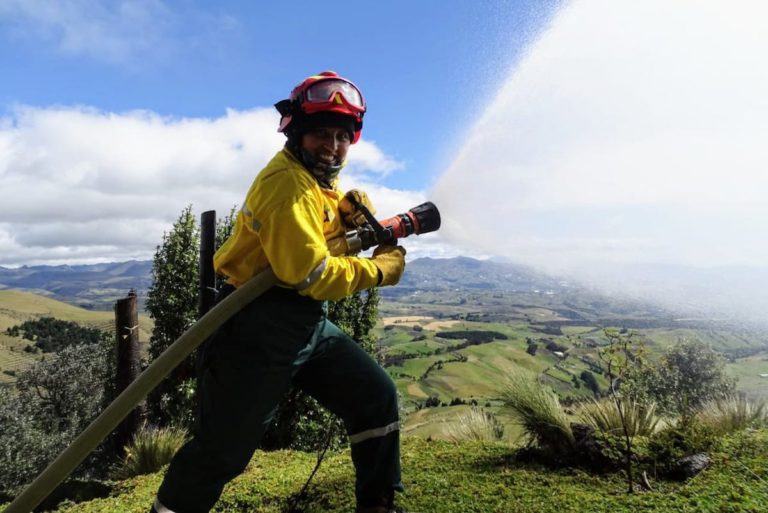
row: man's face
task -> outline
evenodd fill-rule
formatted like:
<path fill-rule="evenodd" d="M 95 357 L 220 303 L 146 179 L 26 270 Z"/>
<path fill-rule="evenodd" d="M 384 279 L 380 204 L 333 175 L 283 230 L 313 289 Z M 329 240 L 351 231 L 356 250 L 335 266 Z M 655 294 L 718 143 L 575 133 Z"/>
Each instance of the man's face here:
<path fill-rule="evenodd" d="M 302 138 L 302 148 L 309 153 L 319 162 L 329 165 L 338 165 L 345 160 L 351 141 L 348 133 L 345 129 L 332 127 L 322 127 L 306 132 Z"/>

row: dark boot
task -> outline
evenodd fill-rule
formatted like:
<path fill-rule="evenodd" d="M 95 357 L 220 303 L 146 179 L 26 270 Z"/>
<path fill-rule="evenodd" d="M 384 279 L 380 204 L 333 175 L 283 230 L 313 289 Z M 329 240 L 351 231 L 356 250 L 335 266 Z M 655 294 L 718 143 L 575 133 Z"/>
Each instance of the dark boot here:
<path fill-rule="evenodd" d="M 398 506 L 394 506 L 394 490 L 389 490 L 380 499 L 377 504 L 368 506 L 358 506 L 356 509 L 356 513 L 409 513 Z"/>

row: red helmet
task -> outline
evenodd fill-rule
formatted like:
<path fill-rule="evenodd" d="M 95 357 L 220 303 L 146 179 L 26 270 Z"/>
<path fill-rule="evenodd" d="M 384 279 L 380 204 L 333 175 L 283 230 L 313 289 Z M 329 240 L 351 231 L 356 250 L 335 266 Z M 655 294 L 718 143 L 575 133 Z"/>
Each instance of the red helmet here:
<path fill-rule="evenodd" d="M 366 111 L 365 101 L 361 92 L 352 82 L 331 71 L 325 71 L 319 74 L 308 77 L 292 90 L 289 99 L 278 102 L 275 106 L 282 116 L 278 132 L 289 133 L 303 117 L 322 112 L 342 114 L 353 118 L 354 130 L 353 144 L 359 140 L 363 124 L 363 116 Z"/>

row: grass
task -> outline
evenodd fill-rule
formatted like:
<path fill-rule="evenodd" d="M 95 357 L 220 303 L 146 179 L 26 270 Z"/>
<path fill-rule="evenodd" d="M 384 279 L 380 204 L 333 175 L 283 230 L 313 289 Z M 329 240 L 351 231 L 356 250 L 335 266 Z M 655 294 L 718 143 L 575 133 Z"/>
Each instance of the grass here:
<path fill-rule="evenodd" d="M 611 399 L 603 399 L 598 401 L 594 400 L 583 404 L 578 410 L 577 415 L 580 421 L 605 433 L 622 436 L 624 431 L 617 403 Z M 656 414 L 655 404 L 646 405 L 629 399 L 621 399 L 621 405 L 630 436 L 649 436 L 655 432 L 661 420 Z"/>
<path fill-rule="evenodd" d="M 720 435 L 734 432 L 752 427 L 762 427 L 768 425 L 768 403 L 763 399 L 752 399 L 741 394 L 730 396 L 705 403 L 697 414 L 697 420 L 715 433 Z"/>
<path fill-rule="evenodd" d="M 574 436 L 570 427 L 570 420 L 564 412 L 554 391 L 540 383 L 534 374 L 523 372 L 519 372 L 508 377 L 502 396 L 503 403 L 512 411 L 529 442 L 534 443 L 540 447 L 560 451 L 568 451 L 575 446 Z"/>
<path fill-rule="evenodd" d="M 500 421 L 490 412 L 480 408 L 472 407 L 458 416 L 455 420 L 446 427 L 446 437 L 451 441 L 457 442 L 472 441 L 489 441 L 487 442 L 499 441 L 503 439 L 504 428 Z"/>
<path fill-rule="evenodd" d="M 156 472 L 169 463 L 174 455 L 187 439 L 187 433 L 185 429 L 171 427 L 165 428 L 154 428 L 145 426 L 138 431 L 131 442 L 125 448 L 126 455 L 115 473 L 116 477 L 125 479 L 139 475 L 148 474 Z"/>
<path fill-rule="evenodd" d="M 409 437 L 418 437 L 424 439 L 449 440 L 448 429 L 456 420 L 469 411 L 472 406 L 466 405 L 458 405 L 454 406 L 445 406 L 430 408 L 425 408 L 410 414 L 406 417 L 402 433 Z M 478 405 L 494 414 L 504 425 L 504 433 L 503 440 L 510 446 L 514 446 L 521 439 L 522 431 L 519 426 L 515 424 L 515 420 L 506 409 L 494 404 L 487 407 L 482 402 Z"/>
<path fill-rule="evenodd" d="M 713 453 L 713 464 L 699 476 L 685 483 L 653 481 L 654 492 L 624 494 L 625 484 L 621 475 L 596 476 L 577 470 L 551 470 L 538 465 L 518 461 L 508 446 L 499 443 L 477 442 L 456 443 L 407 437 L 402 442 L 403 482 L 407 491 L 398 500 L 409 511 L 424 513 L 585 513 L 671 513 L 762 513 L 768 509 L 768 431 L 755 431 L 726 443 L 723 452 Z M 280 451 L 269 453 L 257 452 L 244 474 L 228 485 L 214 511 L 218 513 L 280 513 L 301 488 L 314 463 L 314 454 Z M 328 513 L 354 510 L 353 473 L 348 450 L 330 455 L 321 468 L 309 489 L 308 513 Z M 117 483 L 109 497 L 61 507 L 57 513 L 146 513 L 163 476 L 158 473 Z"/>

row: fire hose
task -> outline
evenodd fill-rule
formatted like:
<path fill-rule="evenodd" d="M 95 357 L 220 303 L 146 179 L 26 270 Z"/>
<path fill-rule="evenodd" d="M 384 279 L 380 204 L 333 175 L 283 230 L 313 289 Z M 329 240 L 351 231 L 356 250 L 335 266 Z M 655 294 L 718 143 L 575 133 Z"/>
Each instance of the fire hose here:
<path fill-rule="evenodd" d="M 73 471 L 166 376 L 222 325 L 244 307 L 279 282 L 271 268 L 267 268 L 241 286 L 211 309 L 189 328 L 148 366 L 53 462 L 9 504 L 3 513 L 30 513 L 37 506 Z M 380 244 L 395 244 L 399 238 L 435 231 L 440 228 L 440 215 L 434 204 L 427 202 L 404 213 L 378 222 L 363 204 L 355 205 L 364 216 L 364 221 L 355 229 L 338 238 L 327 241 L 331 255 L 355 254 Z"/>

